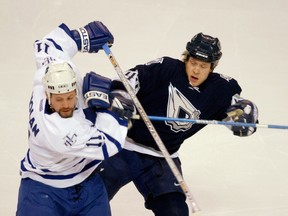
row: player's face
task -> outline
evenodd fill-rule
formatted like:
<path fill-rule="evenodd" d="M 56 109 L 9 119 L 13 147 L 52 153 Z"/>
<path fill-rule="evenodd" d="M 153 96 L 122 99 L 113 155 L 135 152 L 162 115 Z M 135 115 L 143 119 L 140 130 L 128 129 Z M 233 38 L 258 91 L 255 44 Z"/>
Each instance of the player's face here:
<path fill-rule="evenodd" d="M 211 71 L 211 63 L 201 61 L 192 57 L 189 57 L 185 64 L 186 69 L 186 73 L 188 77 L 190 85 L 191 85 L 194 87 L 196 87 L 203 83 L 207 78 Z"/>
<path fill-rule="evenodd" d="M 77 101 L 77 95 L 76 90 L 71 92 L 60 94 L 51 94 L 50 100 L 51 102 L 51 108 L 56 112 L 63 118 L 67 118 L 72 117 L 74 109 L 76 105 Z"/>

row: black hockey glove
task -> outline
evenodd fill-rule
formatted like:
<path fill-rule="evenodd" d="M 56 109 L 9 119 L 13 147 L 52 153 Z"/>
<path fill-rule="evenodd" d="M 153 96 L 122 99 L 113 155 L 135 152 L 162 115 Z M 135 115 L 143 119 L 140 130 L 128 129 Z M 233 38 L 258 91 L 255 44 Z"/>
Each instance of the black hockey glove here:
<path fill-rule="evenodd" d="M 115 90 L 111 92 L 110 91 L 111 103 L 111 111 L 115 113 L 115 114 L 119 116 L 119 118 L 129 121 L 130 121 L 133 115 L 135 110 L 133 101 L 132 100 L 127 92 L 122 90 Z"/>
<path fill-rule="evenodd" d="M 85 75 L 85 76 L 83 80 L 83 92 L 84 100 L 87 105 L 92 108 L 104 108 L 106 109 L 110 107 L 110 99 L 109 95 L 111 83 L 111 79 L 108 78 L 97 74 L 94 72 L 90 72 Z"/>
<path fill-rule="evenodd" d="M 232 105 L 228 108 L 226 112 L 228 116 L 228 120 L 236 122 L 249 123 L 258 123 L 258 110 L 255 104 L 248 100 L 239 100 L 238 102 Z M 254 127 L 235 126 L 231 126 L 230 130 L 232 130 L 234 135 L 242 137 L 245 136 L 249 136 L 256 132 L 256 128 Z"/>
<path fill-rule="evenodd" d="M 98 21 L 93 21 L 95 22 L 91 22 L 85 26 L 76 30 L 72 30 L 71 32 L 76 43 L 79 51 L 83 52 L 96 53 L 101 49 L 103 45 L 107 43 L 108 43 L 111 47 L 114 41 L 114 38 L 112 34 L 108 29 L 102 22 Z"/>

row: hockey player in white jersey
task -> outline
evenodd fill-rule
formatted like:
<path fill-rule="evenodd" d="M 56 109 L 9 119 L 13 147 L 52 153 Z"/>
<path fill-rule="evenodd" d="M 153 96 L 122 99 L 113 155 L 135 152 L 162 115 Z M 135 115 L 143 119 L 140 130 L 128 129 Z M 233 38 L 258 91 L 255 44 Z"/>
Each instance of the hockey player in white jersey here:
<path fill-rule="evenodd" d="M 114 40 L 113 36 L 103 23 L 96 21 L 88 24 L 84 27 L 77 30 L 70 30 L 67 25 L 62 24 L 47 35 L 41 40 L 35 42 L 35 53 L 37 69 L 33 83 L 33 90 L 29 105 L 29 135 L 28 142 L 29 146 L 26 156 L 21 162 L 21 178 L 16 216 L 39 216 L 92 215 L 107 216 L 111 215 L 109 203 L 104 185 L 97 172 L 97 167 L 100 162 L 122 150 L 123 145 L 127 132 L 128 123 L 133 111 L 133 102 L 110 92 L 111 80 L 91 72 L 85 75 L 82 89 L 82 80 L 79 72 L 71 60 L 78 51 L 96 53 L 106 43 L 112 44 Z M 111 107 L 111 104 L 118 104 L 118 107 Z"/>

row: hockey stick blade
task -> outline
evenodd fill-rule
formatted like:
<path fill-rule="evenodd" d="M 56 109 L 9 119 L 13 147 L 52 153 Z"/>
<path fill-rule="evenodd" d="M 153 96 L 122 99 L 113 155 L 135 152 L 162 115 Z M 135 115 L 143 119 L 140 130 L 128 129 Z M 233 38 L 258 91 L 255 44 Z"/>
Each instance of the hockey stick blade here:
<path fill-rule="evenodd" d="M 157 132 L 152 123 L 148 117 L 145 111 L 137 97 L 134 91 L 122 70 L 118 64 L 115 58 L 108 45 L 106 44 L 102 47 L 123 84 L 128 93 L 133 101 L 135 106 L 137 109 L 141 117 L 149 131 L 164 157 L 168 164 L 175 177 L 180 185 L 181 188 L 185 194 L 191 211 L 193 215 L 196 213 L 200 214 L 200 209 L 197 204 L 190 191 L 181 174 L 165 146 Z"/>

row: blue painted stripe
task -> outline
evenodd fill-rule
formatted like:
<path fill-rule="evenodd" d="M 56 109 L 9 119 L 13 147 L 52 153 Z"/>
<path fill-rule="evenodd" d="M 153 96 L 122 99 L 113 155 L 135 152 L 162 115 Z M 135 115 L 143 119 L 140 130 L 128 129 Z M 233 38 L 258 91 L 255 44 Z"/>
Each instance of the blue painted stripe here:
<path fill-rule="evenodd" d="M 27 170 L 24 165 L 25 159 L 25 158 L 21 160 L 21 165 L 20 166 L 22 171 L 25 171 L 23 172 L 27 171 Z"/>
<path fill-rule="evenodd" d="M 49 174 L 42 175 L 38 173 L 35 173 L 45 179 L 56 180 L 65 180 L 70 179 L 78 175 L 78 174 L 83 172 L 100 163 L 102 161 L 100 160 L 95 160 L 85 166 L 80 172 L 76 173 L 74 173 L 66 175 L 47 175 Z M 24 172 L 31 172 L 26 169 L 24 165 L 24 158 L 21 162 L 21 170 Z M 83 161 L 84 160 L 80 161 L 83 162 Z"/>
<path fill-rule="evenodd" d="M 83 172 L 100 163 L 102 161 L 100 160 L 95 160 L 85 166 L 81 171 L 77 173 L 73 173 L 68 175 L 40 175 L 41 177 L 45 179 L 56 180 L 63 180 L 70 179 L 78 175 L 78 174 Z"/>
<path fill-rule="evenodd" d="M 49 38 L 46 39 L 54 44 L 53 45 L 57 48 L 55 49 L 57 49 L 61 51 L 63 51 L 62 47 L 56 43 L 53 39 Z"/>
<path fill-rule="evenodd" d="M 114 143 L 118 150 L 119 151 L 122 149 L 121 144 L 115 139 L 109 135 L 103 132 L 110 142 L 111 141 L 113 143 Z"/>
<path fill-rule="evenodd" d="M 107 149 L 107 145 L 103 145 L 102 148 L 103 153 L 104 157 L 104 159 L 105 159 L 109 158 L 109 154 Z"/>
<path fill-rule="evenodd" d="M 103 140 L 101 135 L 100 135 L 96 137 L 91 137 L 88 142 L 90 142 L 85 144 L 88 146 L 95 146 L 99 147 L 106 141 Z M 97 143 L 91 143 L 92 140 L 97 140 L 95 142 Z"/>
<path fill-rule="evenodd" d="M 153 121 L 170 121 L 189 122 L 199 124 L 215 124 L 232 126 L 249 127 L 260 128 L 264 128 L 283 129 L 288 129 L 288 125 L 281 125 L 265 124 L 251 123 L 237 122 L 221 121 L 213 120 L 195 119 L 176 118 L 167 117 L 155 116 L 148 116 L 149 119 Z"/>
<path fill-rule="evenodd" d="M 84 157 L 83 159 L 74 165 L 72 166 L 74 167 L 81 163 L 86 159 Z"/>
<path fill-rule="evenodd" d="M 59 28 L 60 28 L 65 31 L 65 33 L 71 37 L 71 39 L 75 40 L 74 39 L 71 33 L 71 31 L 68 27 L 68 26 L 63 23 L 60 25 L 59 24 Z"/>
<path fill-rule="evenodd" d="M 107 55 L 110 55 L 111 52 L 109 47 L 108 44 L 104 44 L 102 47 L 104 51 Z"/>
<path fill-rule="evenodd" d="M 28 149 L 26 156 L 26 157 L 28 161 L 28 162 L 33 169 L 37 169 L 36 168 L 32 163 L 30 157 L 30 149 Z"/>

